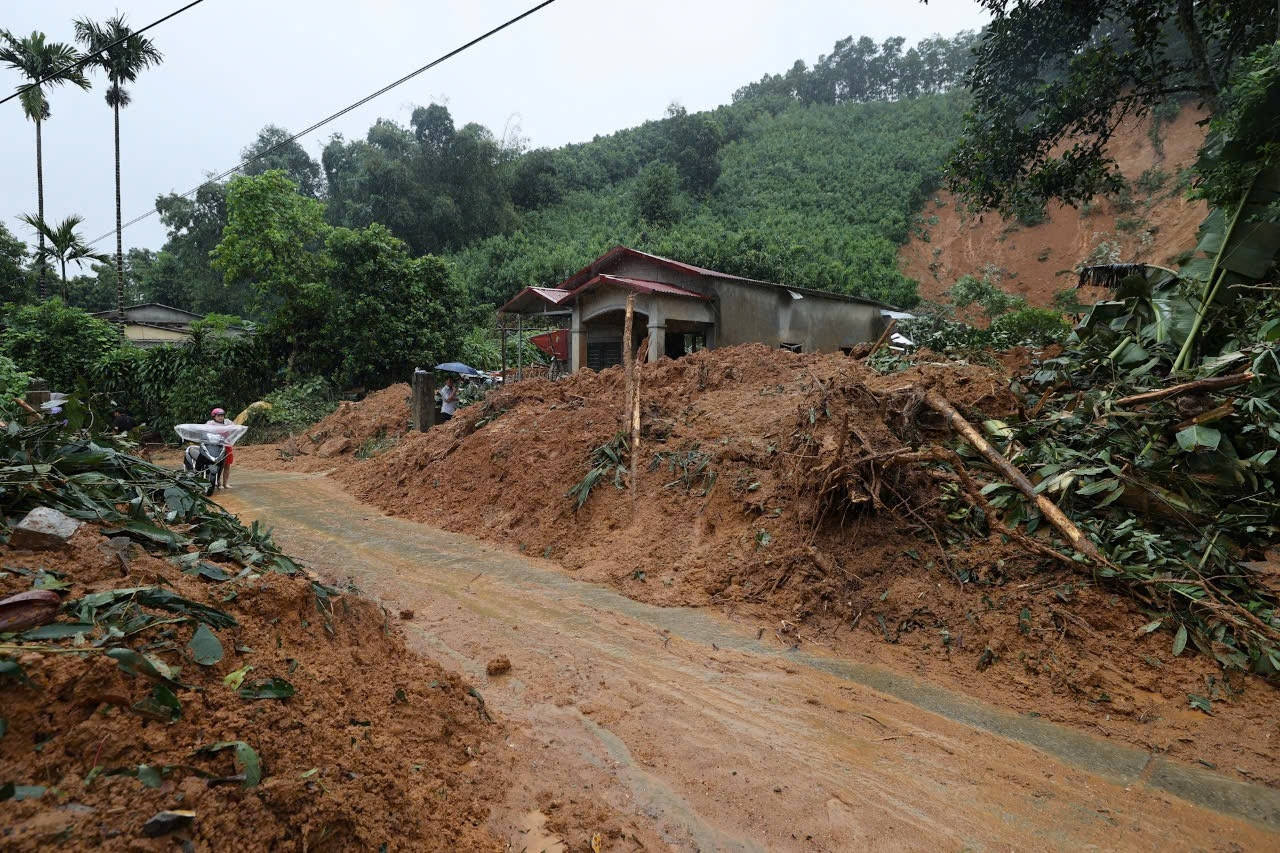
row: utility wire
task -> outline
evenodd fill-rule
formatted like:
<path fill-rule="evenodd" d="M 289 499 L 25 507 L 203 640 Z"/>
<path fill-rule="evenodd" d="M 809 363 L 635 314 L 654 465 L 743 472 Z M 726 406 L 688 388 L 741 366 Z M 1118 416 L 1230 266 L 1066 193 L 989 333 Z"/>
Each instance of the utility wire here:
<path fill-rule="evenodd" d="M 92 53 L 83 56 L 74 62 L 60 68 L 43 78 L 26 86 L 21 87 L 13 94 L 0 100 L 0 105 L 20 96 L 27 91 L 40 85 L 68 71 L 81 66 L 100 54 L 105 52 L 135 36 L 145 32 L 150 29 L 203 2 L 203 0 L 193 0 L 195 1 L 138 30 L 130 32 L 126 35 Z"/>
<path fill-rule="evenodd" d="M 557 0 L 545 0 L 533 7 L 376 91 L 237 165 L 209 179 L 178 197 L 185 198 L 192 196 L 204 187 L 218 182 L 242 170 L 250 164 L 271 154 L 289 144 L 352 111 L 434 67 L 461 53 L 552 4 Z M 158 213 L 154 207 L 147 212 L 128 221 L 121 226 L 121 231 Z M 113 230 L 87 243 L 93 245 L 115 234 Z"/>

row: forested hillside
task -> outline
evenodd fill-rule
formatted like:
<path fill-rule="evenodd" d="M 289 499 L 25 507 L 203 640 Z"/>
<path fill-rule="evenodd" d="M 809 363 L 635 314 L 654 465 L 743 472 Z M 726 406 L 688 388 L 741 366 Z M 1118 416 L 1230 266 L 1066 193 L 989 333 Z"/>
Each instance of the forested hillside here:
<path fill-rule="evenodd" d="M 907 238 L 912 216 L 940 184 L 941 168 L 964 109 L 965 94 L 959 90 L 974 34 L 964 32 L 953 38 L 934 37 L 907 49 L 903 40 L 842 39 L 811 67 L 799 60 L 787 71 L 744 85 L 726 106 L 693 115 L 674 103 L 665 116 L 628 130 L 561 148 L 529 150 L 519 139 L 500 139 L 480 124 L 457 125 L 448 108 L 437 103 L 415 109 L 407 126 L 379 119 L 362 139 L 331 138 L 317 163 L 284 129 L 268 125 L 243 152 L 248 178 L 280 168 L 302 197 L 321 201 L 327 225 L 359 230 L 378 224 L 405 243 L 411 256 L 434 254 L 446 260 L 476 307 L 476 319 L 526 285 L 553 285 L 613 244 L 622 243 L 741 275 L 871 296 L 906 306 L 916 302 L 915 283 L 899 272 L 895 253 Z M 228 220 L 228 183 L 208 183 L 190 198 L 170 194 L 155 201 L 170 238 L 159 252 L 134 249 L 125 257 L 126 301 L 157 301 L 203 313 L 216 312 L 269 321 L 277 307 L 250 278 L 212 268 L 210 254 L 223 238 Z M 102 264 L 66 283 L 67 302 L 89 311 L 115 306 L 114 268 Z"/>
<path fill-rule="evenodd" d="M 590 144 L 639 150 L 683 123 L 732 128 L 714 162 L 683 163 L 674 156 L 655 156 L 645 164 L 642 153 L 633 155 L 619 178 L 561 193 L 557 202 L 524 212 L 519 230 L 495 236 L 455 255 L 461 275 L 479 297 L 494 303 L 531 284 L 554 284 L 612 245 L 621 243 L 733 274 L 870 296 L 908 306 L 916 301 L 915 284 L 897 271 L 897 247 L 906 240 L 913 213 L 940 184 L 941 168 L 964 104 L 961 94 L 928 96 L 893 104 L 787 104 L 774 111 L 747 101 L 698 118 L 677 112 L 664 121 Z M 590 145 L 555 153 L 570 171 L 574 156 L 589 157 Z"/>

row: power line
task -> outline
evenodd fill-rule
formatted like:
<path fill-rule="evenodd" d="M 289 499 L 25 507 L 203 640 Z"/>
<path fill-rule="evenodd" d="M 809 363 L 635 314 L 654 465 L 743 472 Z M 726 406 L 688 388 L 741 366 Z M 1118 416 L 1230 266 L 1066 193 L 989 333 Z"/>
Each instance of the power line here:
<path fill-rule="evenodd" d="M 70 70 L 80 67 L 95 57 L 126 41 L 134 36 L 139 35 L 154 27 L 199 4 L 204 0 L 193 0 L 193 2 L 138 30 L 130 32 L 126 35 L 92 53 L 84 55 L 76 61 L 60 68 L 43 78 L 26 86 L 21 87 L 13 94 L 0 100 L 0 105 L 20 96 L 27 91 L 53 79 Z"/>
<path fill-rule="evenodd" d="M 237 165 L 211 178 L 179 196 L 183 198 L 190 197 L 204 187 L 218 182 L 319 128 L 331 122 L 470 48 L 552 4 L 557 0 L 545 0 L 522 13 L 359 100 Z M 148 218 L 157 212 L 154 207 L 147 212 L 123 224 L 121 230 Z M 93 245 L 115 234 L 114 230 L 91 241 L 87 245 Z"/>

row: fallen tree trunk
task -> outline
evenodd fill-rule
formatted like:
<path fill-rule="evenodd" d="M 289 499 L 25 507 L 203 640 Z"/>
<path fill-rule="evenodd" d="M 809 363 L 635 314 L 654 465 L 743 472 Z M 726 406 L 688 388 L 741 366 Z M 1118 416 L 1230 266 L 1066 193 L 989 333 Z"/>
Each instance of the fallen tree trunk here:
<path fill-rule="evenodd" d="M 1234 387 L 1245 384 L 1253 380 L 1256 376 L 1251 371 L 1227 376 L 1206 378 L 1122 398 L 1116 401 L 1115 405 L 1121 409 L 1159 401 L 1189 393 L 1218 390 Z"/>
<path fill-rule="evenodd" d="M 1013 465 L 979 433 L 977 429 L 937 392 L 931 390 L 924 397 L 925 403 L 944 417 L 948 424 L 976 449 L 1010 482 L 1035 504 L 1041 513 L 1075 550 L 1102 564 L 1108 563 L 1095 545 L 1051 500 L 1036 492 L 1035 487 L 1025 475 Z"/>

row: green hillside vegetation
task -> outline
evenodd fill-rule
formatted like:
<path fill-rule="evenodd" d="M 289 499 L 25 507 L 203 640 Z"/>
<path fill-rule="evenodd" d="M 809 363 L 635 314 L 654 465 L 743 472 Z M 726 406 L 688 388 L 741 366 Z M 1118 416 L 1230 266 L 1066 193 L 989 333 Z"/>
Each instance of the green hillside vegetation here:
<path fill-rule="evenodd" d="M 619 243 L 733 274 L 872 297 L 907 307 L 917 302 L 916 284 L 898 270 L 897 249 L 907 239 L 913 215 L 940 185 L 941 169 L 965 107 L 962 92 L 891 103 L 827 105 L 773 102 L 776 112 L 748 101 L 695 117 L 676 111 L 665 120 L 590 143 L 540 155 L 544 189 L 559 201 L 526 210 L 516 232 L 492 236 L 453 256 L 460 275 L 478 298 L 494 304 L 525 286 L 555 284 L 610 247 Z M 663 146 L 684 122 L 704 124 L 715 130 L 733 128 L 712 164 L 687 164 Z M 585 173 L 601 181 L 593 186 L 574 186 Z M 713 167 L 718 175 L 709 187 L 704 177 Z"/>
<path fill-rule="evenodd" d="M 729 105 L 698 114 L 673 105 L 666 116 L 620 132 L 560 148 L 527 150 L 474 123 L 457 126 L 448 108 L 436 103 L 413 110 L 407 127 L 382 118 L 361 139 L 330 138 L 318 163 L 279 126 L 267 125 L 244 150 L 246 178 L 280 169 L 301 196 L 322 202 L 328 225 L 360 231 L 379 224 L 417 257 L 432 254 L 445 260 L 481 316 L 527 285 L 554 285 L 614 244 L 624 244 L 735 274 L 879 298 L 906 307 L 916 302 L 914 283 L 897 271 L 896 249 L 906 239 L 912 216 L 940 183 L 941 168 L 962 119 L 966 97 L 959 89 L 974 33 L 933 38 L 907 49 L 903 40 L 842 39 L 810 68 L 803 62 L 738 89 Z M 248 275 L 225 275 L 209 263 L 228 223 L 228 189 L 233 181 L 206 184 L 191 198 L 168 194 L 155 201 L 169 238 L 161 251 L 130 250 L 124 264 L 126 302 L 155 301 L 191 310 L 236 315 L 267 323 L 275 312 Z M 114 264 L 97 264 L 67 283 L 68 302 L 88 311 L 116 305 Z M 18 301 L 34 297 L 35 287 L 19 287 Z"/>

